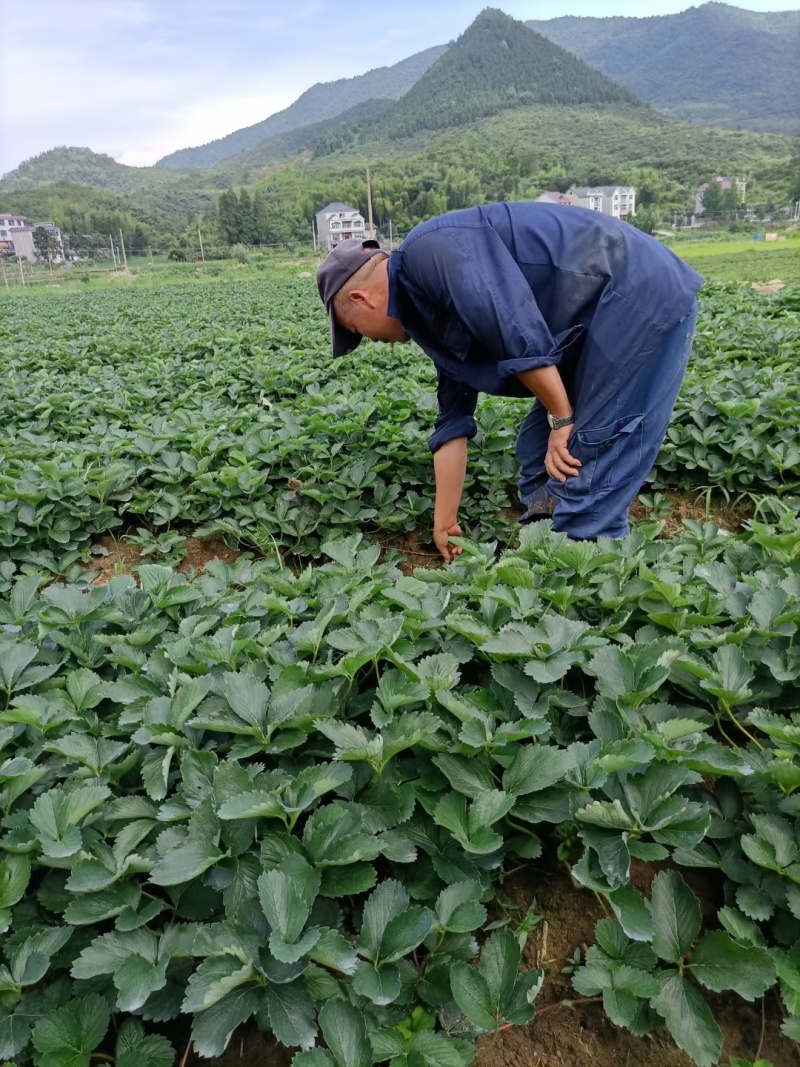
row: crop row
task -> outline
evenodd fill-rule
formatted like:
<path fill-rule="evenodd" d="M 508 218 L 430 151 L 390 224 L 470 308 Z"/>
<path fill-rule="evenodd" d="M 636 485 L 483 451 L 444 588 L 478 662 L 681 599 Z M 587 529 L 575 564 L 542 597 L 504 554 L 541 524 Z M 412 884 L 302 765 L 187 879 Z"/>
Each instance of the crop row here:
<path fill-rule="evenodd" d="M 276 560 L 213 563 L 196 579 L 153 564 L 101 587 L 42 584 L 43 576 L 2 565 L 0 612 L 0 929 L 0 1057 L 50 1067 L 87 1064 L 95 1049 L 121 1067 L 169 1067 L 175 1054 L 163 1030 L 186 1022 L 199 1055 L 220 1056 L 235 1029 L 249 1019 L 298 1051 L 294 1067 L 369 1067 L 373 1063 L 468 1067 L 476 1036 L 533 1018 L 542 972 L 520 970 L 520 943 L 508 926 L 485 937 L 494 885 L 505 870 L 559 848 L 576 881 L 607 900 L 609 911 L 572 980 L 579 994 L 601 997 L 610 1020 L 641 1035 L 664 1026 L 701 1067 L 719 1062 L 723 1038 L 703 992 L 729 990 L 750 1001 L 778 989 L 790 1038 L 800 1039 L 800 719 L 796 711 L 800 689 L 800 530 L 761 527 L 737 538 L 695 523 L 675 542 L 653 540 L 645 527 L 621 542 L 574 543 L 540 523 L 524 531 L 520 546 L 496 558 L 495 544 L 471 545 L 451 568 L 404 577 L 358 534 L 322 544 L 323 565 L 293 573 Z M 705 922 L 680 869 L 702 867 L 718 877 L 725 907 Z M 641 860 L 661 866 L 648 899 L 631 885 L 631 871 Z"/>
<path fill-rule="evenodd" d="M 0 551 L 8 558 L 81 545 L 94 533 L 127 522 L 162 528 L 188 523 L 264 549 L 278 543 L 301 555 L 316 554 L 323 539 L 354 527 L 395 532 L 429 525 L 432 504 L 426 439 L 435 416 L 432 365 L 413 348 L 364 345 L 354 357 L 334 364 L 329 358 L 323 314 L 314 302 L 311 283 L 301 279 L 275 279 L 236 285 L 64 296 L 49 293 L 34 301 L 7 301 L 0 330 Z M 796 493 L 800 487 L 800 457 L 794 427 L 800 391 L 793 353 L 800 342 L 800 319 L 792 292 L 771 298 L 713 288 L 704 295 L 694 357 L 655 473 L 657 484 L 720 488 L 731 493 Z M 516 529 L 501 514 L 513 499 L 515 437 L 526 403 L 485 397 L 479 411 L 480 438 L 472 445 L 464 511 L 474 535 L 512 540 Z"/>

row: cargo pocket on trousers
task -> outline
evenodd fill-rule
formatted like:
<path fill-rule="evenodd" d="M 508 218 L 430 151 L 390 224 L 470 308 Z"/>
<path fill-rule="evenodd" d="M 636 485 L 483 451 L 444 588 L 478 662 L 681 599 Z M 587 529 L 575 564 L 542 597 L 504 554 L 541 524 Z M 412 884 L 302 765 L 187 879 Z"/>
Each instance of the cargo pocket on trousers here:
<path fill-rule="evenodd" d="M 616 488 L 638 474 L 643 450 L 644 414 L 626 416 L 607 425 L 576 431 L 574 436 L 577 446 L 575 450 L 576 456 L 587 470 L 588 481 L 583 481 L 583 490 L 595 492 Z"/>

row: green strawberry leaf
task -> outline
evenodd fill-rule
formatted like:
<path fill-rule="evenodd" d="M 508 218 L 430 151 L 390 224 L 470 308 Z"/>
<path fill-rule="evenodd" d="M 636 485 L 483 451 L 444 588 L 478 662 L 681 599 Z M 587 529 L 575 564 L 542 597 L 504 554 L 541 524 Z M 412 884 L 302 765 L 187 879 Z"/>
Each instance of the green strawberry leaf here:
<path fill-rule="evenodd" d="M 89 1067 L 91 1054 L 101 1042 L 108 1028 L 110 1014 L 107 1000 L 95 994 L 72 1000 L 62 1007 L 40 1018 L 33 1029 L 32 1040 L 34 1046 L 40 1054 L 40 1067 Z"/>
<path fill-rule="evenodd" d="M 261 1001 L 261 991 L 255 986 L 251 984 L 241 986 L 233 990 L 207 1008 L 195 1014 L 191 1032 L 194 1049 L 198 1055 L 209 1058 L 222 1055 L 235 1029 L 258 1011 Z"/>
<path fill-rule="evenodd" d="M 297 1054 L 293 1057 L 291 1067 L 338 1067 L 330 1053 L 325 1049 L 315 1048 L 310 1050 L 301 1052 Z"/>
<path fill-rule="evenodd" d="M 495 1029 L 497 1024 L 493 1012 L 494 1006 L 491 992 L 484 976 L 464 962 L 458 962 L 453 965 L 450 974 L 451 990 L 458 1008 L 472 1025 L 487 1031 Z"/>
<path fill-rule="evenodd" d="M 395 1001 L 400 994 L 402 987 L 400 969 L 395 963 L 387 963 L 377 968 L 367 962 L 361 962 L 353 977 L 353 989 L 358 995 L 363 996 L 379 1006 L 384 1006 Z"/>
<path fill-rule="evenodd" d="M 166 886 L 178 885 L 192 881 L 210 867 L 214 866 L 224 855 L 211 839 L 190 839 L 184 844 L 180 844 L 170 850 L 156 863 L 150 875 L 150 879 L 155 885 Z"/>
<path fill-rule="evenodd" d="M 323 1036 L 337 1067 L 372 1067 L 372 1051 L 367 1035 L 364 1013 L 342 1000 L 327 1000 L 319 1013 L 319 1021 Z"/>
<path fill-rule="evenodd" d="M 137 953 L 126 958 L 114 972 L 113 983 L 118 991 L 117 1006 L 120 1011 L 135 1012 L 144 1006 L 150 994 L 166 986 L 166 959 L 154 964 Z"/>
<path fill-rule="evenodd" d="M 652 888 L 651 903 L 654 928 L 653 949 L 660 958 L 669 962 L 680 962 L 699 932 L 701 924 L 700 903 L 677 871 L 661 871 L 655 876 Z"/>
<path fill-rule="evenodd" d="M 486 919 L 486 908 L 478 902 L 484 891 L 478 882 L 470 880 L 464 880 L 447 887 L 438 896 L 435 907 L 436 923 L 440 930 L 455 933 L 468 933 L 482 926 Z"/>
<path fill-rule="evenodd" d="M 175 1056 L 174 1048 L 165 1037 L 157 1034 L 147 1034 L 139 1021 L 134 1019 L 126 1019 L 120 1026 L 116 1044 L 116 1067 L 173 1067 Z"/>
<path fill-rule="evenodd" d="M 538 792 L 553 785 L 565 776 L 572 763 L 572 756 L 567 750 L 545 745 L 538 744 L 519 746 L 510 764 L 503 774 L 503 790 L 509 794 L 520 796 Z"/>
<path fill-rule="evenodd" d="M 286 984 L 271 984 L 265 992 L 267 1014 L 274 1034 L 283 1045 L 311 1048 L 317 1035 L 316 1010 L 304 980 L 299 979 Z"/>
<path fill-rule="evenodd" d="M 761 996 L 774 984 L 776 977 L 775 963 L 766 948 L 746 947 L 736 943 L 728 934 L 722 931 L 715 931 L 705 935 L 693 953 L 690 964 L 690 968 L 695 977 L 707 988 L 715 992 L 733 990 L 745 999 L 751 1001 Z"/>
<path fill-rule="evenodd" d="M 660 992 L 652 1001 L 652 1006 L 662 1017 L 676 1044 L 690 1056 L 698 1067 L 711 1067 L 718 1063 L 722 1050 L 722 1033 L 705 1001 L 696 988 L 674 971 L 666 971 L 664 975 Z"/>
<path fill-rule="evenodd" d="M 278 933 L 285 943 L 297 942 L 304 928 L 319 890 L 321 878 L 320 872 L 311 867 L 302 857 L 296 855 L 288 858 L 279 868 L 265 872 L 258 879 L 259 896 L 264 913 L 273 931 Z"/>

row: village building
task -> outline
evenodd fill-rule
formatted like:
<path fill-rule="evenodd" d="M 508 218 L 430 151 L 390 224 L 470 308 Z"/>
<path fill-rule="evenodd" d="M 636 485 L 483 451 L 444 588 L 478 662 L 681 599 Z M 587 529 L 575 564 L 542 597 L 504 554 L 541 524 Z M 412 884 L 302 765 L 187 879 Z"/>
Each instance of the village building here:
<path fill-rule="evenodd" d="M 634 188 L 630 186 L 616 185 L 612 186 L 572 187 L 568 190 L 568 195 L 576 199 L 580 206 L 606 214 L 616 218 L 626 218 L 635 216 L 635 206 L 636 196 Z"/>
<path fill-rule="evenodd" d="M 357 237 L 366 238 L 365 220 L 359 211 L 341 202 L 332 202 L 316 213 L 316 223 L 317 239 L 321 247 L 329 251 L 341 241 L 350 238 Z"/>

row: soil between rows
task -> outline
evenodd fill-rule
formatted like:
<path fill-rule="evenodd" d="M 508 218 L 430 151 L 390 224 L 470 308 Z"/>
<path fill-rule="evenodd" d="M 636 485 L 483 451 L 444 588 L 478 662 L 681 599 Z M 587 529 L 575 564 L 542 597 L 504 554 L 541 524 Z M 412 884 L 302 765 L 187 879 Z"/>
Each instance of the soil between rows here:
<path fill-rule="evenodd" d="M 663 537 L 677 537 L 683 530 L 683 520 L 714 521 L 723 529 L 733 532 L 740 530 L 746 520 L 752 516 L 752 506 L 747 502 L 733 505 L 712 500 L 710 506 L 695 491 L 671 490 L 664 494 L 672 509 L 664 519 Z M 408 576 L 417 568 L 436 568 L 443 565 L 442 558 L 431 543 L 429 530 L 415 529 L 410 531 L 391 534 L 384 531 L 375 535 L 373 539 L 385 553 L 392 551 L 402 555 L 397 567 Z M 104 534 L 95 539 L 103 554 L 94 557 L 87 568 L 97 572 L 92 584 L 103 585 L 119 574 L 130 574 L 139 564 L 159 561 L 142 557 L 139 547 L 127 541 L 124 534 Z M 189 536 L 187 540 L 187 554 L 177 569 L 182 572 L 192 569 L 200 574 L 209 562 L 219 559 L 232 564 L 243 552 L 231 547 L 219 536 L 204 538 Z M 649 518 L 650 510 L 637 499 L 631 507 L 630 518 L 635 521 Z M 502 513 L 512 531 L 520 514 L 520 507 L 508 507 Z"/>
<path fill-rule="evenodd" d="M 538 913 L 544 916 L 527 941 L 522 968 L 543 967 L 546 978 L 537 1002 L 538 1015 L 531 1023 L 482 1039 L 473 1067 L 693 1067 L 691 1059 L 678 1049 L 664 1031 L 645 1037 L 637 1037 L 609 1022 L 600 1003 L 560 1007 L 561 1001 L 578 999 L 567 975 L 560 973 L 577 946 L 584 949 L 593 943 L 593 924 L 604 915 L 600 904 L 590 892 L 575 887 L 565 869 L 549 870 L 531 864 L 499 888 L 499 898 L 520 908 L 516 916 L 520 918 L 535 899 Z M 763 1036 L 762 1040 L 762 1002 L 749 1003 L 734 995 L 706 995 L 724 1036 L 723 1065 L 736 1056 L 753 1062 L 758 1054 L 776 1067 L 797 1067 L 800 1061 L 796 1047 L 780 1033 L 781 1012 L 777 998 L 770 994 L 763 1006 Z M 290 1067 L 293 1053 L 249 1025 L 237 1033 L 221 1059 L 206 1061 L 190 1053 L 184 1067 Z M 699 896 L 704 913 L 714 914 L 718 903 L 713 879 L 705 872 L 682 869 L 682 875 Z M 632 884 L 648 894 L 657 866 L 634 862 Z"/>

